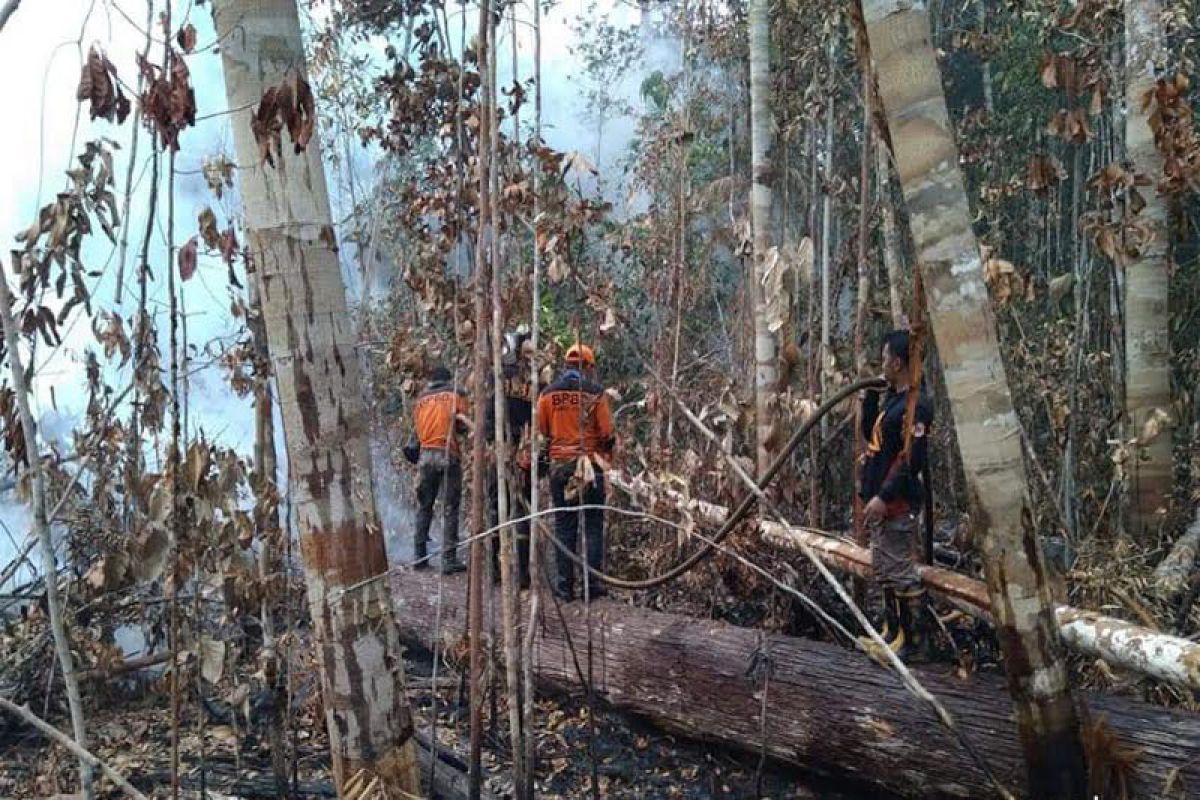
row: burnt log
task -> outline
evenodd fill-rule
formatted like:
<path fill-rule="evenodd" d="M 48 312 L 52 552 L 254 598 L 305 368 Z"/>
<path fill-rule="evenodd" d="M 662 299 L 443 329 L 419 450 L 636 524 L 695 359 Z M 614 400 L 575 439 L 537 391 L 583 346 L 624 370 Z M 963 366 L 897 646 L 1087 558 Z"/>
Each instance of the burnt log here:
<path fill-rule="evenodd" d="M 832 644 L 772 634 L 713 621 L 656 612 L 609 600 L 592 604 L 593 671 L 596 696 L 620 710 L 641 716 L 672 732 L 756 753 L 763 744 L 769 757 L 814 773 L 850 780 L 867 788 L 910 796 L 945 798 L 969 798 L 995 796 L 986 778 L 928 708 L 908 694 L 895 674 L 857 653 Z M 1117 697 L 1090 695 L 1084 699 L 1093 718 L 1102 718 L 1120 743 L 1139 752 L 1129 777 L 1134 797 L 1184 796 L 1165 792 L 1200 786 L 1200 715 L 1177 712 Z M 921 682 L 939 698 L 1000 780 L 1018 796 L 1024 796 L 1024 763 L 1002 678 L 977 674 L 966 681 L 939 669 L 913 670 Z M 393 597 L 401 638 L 428 648 L 437 639 L 453 649 L 465 626 L 465 580 L 408 571 L 393 577 Z M 586 665 L 587 617 L 582 602 L 556 606 L 552 601 L 544 612 L 536 638 L 535 671 L 539 685 L 578 692 Z M 760 737 L 761 676 L 751 668 L 763 655 L 771 666 L 764 737 Z M 441 594 L 441 629 L 434 629 Z"/>

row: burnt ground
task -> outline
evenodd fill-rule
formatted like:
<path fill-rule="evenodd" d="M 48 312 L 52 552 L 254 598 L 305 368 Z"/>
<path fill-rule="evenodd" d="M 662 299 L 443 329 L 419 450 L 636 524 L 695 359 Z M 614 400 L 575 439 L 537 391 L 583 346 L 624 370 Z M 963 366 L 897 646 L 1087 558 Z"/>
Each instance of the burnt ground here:
<path fill-rule="evenodd" d="M 594 733 L 585 699 L 558 694 L 540 697 L 536 705 L 539 756 L 537 796 L 551 799 L 592 797 L 593 764 L 599 798 L 668 798 L 672 800 L 722 800 L 734 798 L 826 798 L 833 800 L 879 796 L 769 763 L 759 771 L 757 757 L 673 736 L 638 720 L 597 705 Z M 181 797 L 223 800 L 276 797 L 265 723 L 234 718 L 217 719 L 189 694 L 182 699 L 179 735 Z M 92 696 L 88 717 L 91 749 L 151 798 L 171 797 L 171 732 L 168 696 L 162 681 L 150 681 Z M 75 785 L 75 760 L 59 745 L 51 744 L 28 728 L 10 725 L 0 737 L 0 799 L 47 797 L 70 791 Z M 333 797 L 325 730 L 311 684 L 314 676 L 306 675 L 296 695 L 286 750 L 297 752 L 294 773 L 288 775 L 289 795 L 296 798 Z M 503 702 L 495 725 L 491 724 L 489 701 L 484 708 L 485 739 L 484 768 L 488 788 L 497 799 L 511 796 L 507 728 Z M 439 678 L 437 740 L 465 763 L 468 751 L 467 718 L 456 702 L 461 681 L 454 676 Z M 430 690 L 429 661 L 410 663 L 410 697 L 420 730 L 430 732 L 434 696 Z M 52 709 L 51 718 L 62 730 L 69 728 L 64 709 Z M 100 797 L 119 797 L 108 785 Z"/>
<path fill-rule="evenodd" d="M 788 768 L 769 761 L 760 768 L 757 756 L 672 735 L 650 724 L 596 703 L 594 731 L 586 699 L 572 694 L 540 695 L 535 708 L 539 758 L 537 788 L 539 798 L 591 798 L 593 769 L 600 798 L 661 798 L 673 800 L 727 800 L 735 798 L 770 798 L 847 800 L 881 795 Z M 510 796 L 509 743 L 504 704 L 500 702 L 497 724 L 490 725 L 488 702 L 485 707 L 485 771 L 489 773 L 488 787 L 499 797 Z M 457 704 L 460 687 L 448 687 L 439 679 L 437 737 L 440 744 L 452 749 L 464 761 L 468 751 L 468 724 L 464 704 Z M 414 710 L 428 732 L 432 718 L 433 693 L 426 689 L 413 692 Z M 429 661 L 412 664 L 411 685 L 429 687 Z"/>

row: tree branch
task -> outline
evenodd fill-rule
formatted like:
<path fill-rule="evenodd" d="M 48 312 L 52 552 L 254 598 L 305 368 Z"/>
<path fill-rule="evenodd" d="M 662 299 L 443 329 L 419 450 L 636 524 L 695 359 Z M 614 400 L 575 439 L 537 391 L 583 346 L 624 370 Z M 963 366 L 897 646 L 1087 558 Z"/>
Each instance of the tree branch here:
<path fill-rule="evenodd" d="M 74 755 L 94 768 L 98 767 L 110 780 L 128 796 L 137 800 L 148 800 L 148 798 L 129 783 L 125 778 L 94 755 L 82 747 L 64 733 L 32 713 L 27 706 L 19 706 L 0 696 L 0 709 L 5 710 L 36 728 L 49 738 L 67 748 Z"/>
<path fill-rule="evenodd" d="M 8 0 L 0 9 L 0 31 L 4 28 L 12 14 L 16 11 L 20 4 L 21 0 Z"/>

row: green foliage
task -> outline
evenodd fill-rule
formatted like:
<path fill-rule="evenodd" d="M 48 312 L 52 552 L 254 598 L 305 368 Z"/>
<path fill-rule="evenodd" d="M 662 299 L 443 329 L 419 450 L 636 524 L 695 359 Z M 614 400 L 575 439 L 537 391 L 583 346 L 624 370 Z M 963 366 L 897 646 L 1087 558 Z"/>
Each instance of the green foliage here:
<path fill-rule="evenodd" d="M 641 98 L 650 105 L 652 111 L 660 115 L 667 110 L 672 96 L 672 90 L 662 70 L 656 70 L 643 80 L 640 89 Z"/>

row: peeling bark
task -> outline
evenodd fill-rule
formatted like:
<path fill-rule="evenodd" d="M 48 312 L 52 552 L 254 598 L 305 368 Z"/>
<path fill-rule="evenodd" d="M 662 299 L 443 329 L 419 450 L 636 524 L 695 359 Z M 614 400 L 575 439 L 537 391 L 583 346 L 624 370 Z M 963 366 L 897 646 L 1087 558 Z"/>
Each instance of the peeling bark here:
<path fill-rule="evenodd" d="M 1127 439 L 1141 438 L 1147 422 L 1159 413 L 1171 413 L 1169 315 L 1169 233 L 1167 200 L 1152 186 L 1141 192 L 1146 203 L 1137 216 L 1153 233 L 1138 255 L 1125 266 L 1125 336 L 1126 380 L 1125 409 L 1130 427 Z M 1163 173 L 1163 160 L 1157 149 L 1148 119 L 1153 108 L 1145 108 L 1141 97 L 1155 86 L 1155 67 L 1165 65 L 1165 33 L 1161 21 L 1162 6 L 1159 0 L 1125 0 L 1127 63 L 1125 133 L 1127 155 L 1135 170 L 1156 184 Z M 1130 494 L 1130 521 L 1136 533 L 1144 537 L 1156 535 L 1161 522 L 1159 511 L 1167 506 L 1172 488 L 1172 434 L 1168 424 L 1147 442 L 1140 443 L 1127 462 Z"/>
<path fill-rule="evenodd" d="M 360 390 L 359 362 L 333 237 L 331 213 L 317 136 L 302 155 L 286 151 L 275 169 L 262 164 L 250 126 L 251 110 L 267 86 L 280 83 L 289 73 L 306 71 L 296 0 L 220 0 L 213 9 L 221 50 L 238 162 L 249 166 L 238 170 L 247 228 L 283 420 L 288 459 L 289 489 L 298 526 L 337 786 L 341 786 L 361 768 L 380 776 L 388 787 L 412 793 L 420 792 L 412 720 L 404 691 L 403 665 L 384 580 L 344 593 L 340 589 L 387 572 L 382 528 L 376 512 L 367 438 L 368 419 Z"/>
<path fill-rule="evenodd" d="M 988 590 L 1028 769 L 1029 791 L 1039 797 L 1084 798 L 1087 785 L 1079 718 L 1068 680 L 1062 645 L 1054 620 L 1051 589 L 1036 532 L 1031 528 L 1020 432 L 1000 355 L 996 326 L 973 230 L 924 2 L 904 0 L 865 0 L 862 5 L 882 100 L 928 299 L 928 310 L 946 380 L 973 507 L 981 534 Z"/>

